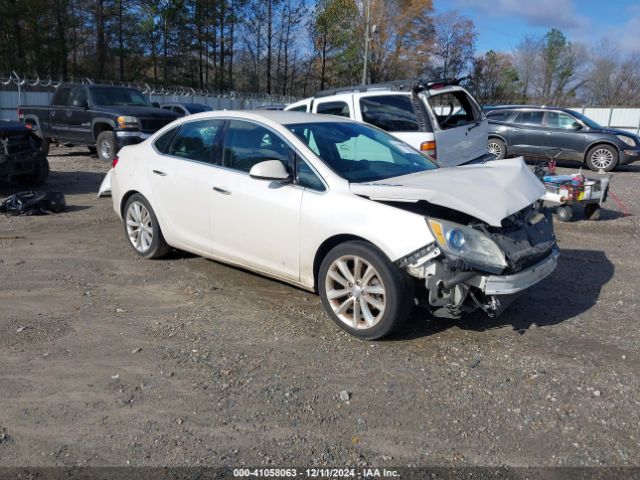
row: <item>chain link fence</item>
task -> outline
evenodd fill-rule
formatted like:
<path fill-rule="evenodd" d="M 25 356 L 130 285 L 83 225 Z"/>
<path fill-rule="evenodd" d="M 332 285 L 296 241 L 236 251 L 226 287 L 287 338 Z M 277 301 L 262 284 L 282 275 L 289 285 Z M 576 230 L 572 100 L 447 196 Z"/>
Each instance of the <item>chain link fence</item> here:
<path fill-rule="evenodd" d="M 160 104 L 171 103 L 198 103 L 205 104 L 216 110 L 237 110 L 252 109 L 269 105 L 284 105 L 296 101 L 295 97 L 277 95 L 242 93 L 230 91 L 224 92 L 195 89 L 190 87 L 149 85 L 148 83 L 139 84 L 95 81 L 88 78 L 84 78 L 70 83 L 101 84 L 118 85 L 138 88 L 152 101 Z M 17 108 L 21 105 L 49 105 L 56 87 L 61 84 L 62 80 L 54 80 L 50 77 L 42 79 L 38 76 L 30 79 L 19 75 L 14 71 L 7 75 L 0 75 L 0 120 L 17 120 Z"/>

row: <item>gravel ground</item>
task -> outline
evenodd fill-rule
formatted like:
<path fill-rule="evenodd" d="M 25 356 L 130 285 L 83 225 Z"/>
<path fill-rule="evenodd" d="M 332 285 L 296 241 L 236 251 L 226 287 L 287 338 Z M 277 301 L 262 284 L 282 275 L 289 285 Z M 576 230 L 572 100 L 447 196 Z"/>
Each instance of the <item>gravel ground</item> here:
<path fill-rule="evenodd" d="M 426 311 L 415 310 L 406 328 L 386 341 L 362 342 L 342 333 L 324 314 L 318 296 L 183 252 L 161 261 L 142 260 L 130 249 L 108 199 L 97 199 L 95 192 L 108 167 L 79 149 L 52 149 L 49 188 L 64 190 L 70 207 L 64 214 L 35 217 L 0 217 L 0 466 L 109 465 L 181 466 L 186 465 L 332 465 L 401 465 L 620 466 L 640 465 L 639 284 L 640 165 L 628 166 L 613 174 L 612 189 L 633 214 L 625 217 L 611 200 L 601 220 L 556 224 L 562 255 L 556 272 L 517 301 L 497 320 L 473 313 L 460 321 L 432 319 Z M 16 190 L 0 184 L 2 198 Z"/>

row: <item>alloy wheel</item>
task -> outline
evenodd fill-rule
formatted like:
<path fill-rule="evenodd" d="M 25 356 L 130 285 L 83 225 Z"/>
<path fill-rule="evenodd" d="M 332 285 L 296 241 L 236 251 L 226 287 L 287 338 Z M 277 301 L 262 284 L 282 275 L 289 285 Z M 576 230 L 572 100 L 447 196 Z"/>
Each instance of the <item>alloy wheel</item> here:
<path fill-rule="evenodd" d="M 349 327 L 357 329 L 369 329 L 376 325 L 384 314 L 386 306 L 386 290 L 380 275 L 373 265 L 361 257 L 354 255 L 338 257 L 329 267 L 325 280 L 326 296 L 331 307 L 336 316 Z"/>
<path fill-rule="evenodd" d="M 614 155 L 610 150 L 603 148 L 599 148 L 592 153 L 591 158 L 591 162 L 596 168 L 601 169 L 606 169 L 611 165 L 614 160 Z"/>
<path fill-rule="evenodd" d="M 145 205 L 138 201 L 134 201 L 130 205 L 127 211 L 126 218 L 126 223 L 127 233 L 130 241 L 133 246 L 138 252 L 143 253 L 147 251 L 151 246 L 153 239 L 153 226 L 151 216 Z"/>
<path fill-rule="evenodd" d="M 488 145 L 488 152 L 493 155 L 497 157 L 495 158 L 500 158 L 502 154 L 502 146 L 497 143 L 493 142 L 489 142 Z"/>
<path fill-rule="evenodd" d="M 100 144 L 100 154 L 101 158 L 106 159 L 111 159 L 113 156 L 113 150 L 111 145 L 109 141 L 103 140 Z"/>

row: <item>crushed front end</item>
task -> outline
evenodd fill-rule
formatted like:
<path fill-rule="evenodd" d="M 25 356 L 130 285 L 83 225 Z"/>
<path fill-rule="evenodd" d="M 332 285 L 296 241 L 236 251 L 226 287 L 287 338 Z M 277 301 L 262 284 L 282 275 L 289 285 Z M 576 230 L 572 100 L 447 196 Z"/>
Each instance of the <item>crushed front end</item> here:
<path fill-rule="evenodd" d="M 18 123 L 8 122 L 0 122 L 0 179 L 5 180 L 11 180 L 22 175 L 31 174 L 37 168 L 37 164 L 43 154 L 41 151 L 41 141 L 37 135 L 23 125 Z"/>
<path fill-rule="evenodd" d="M 550 275 L 556 267 L 559 253 L 553 228 L 551 214 L 537 203 L 503 219 L 501 227 L 494 227 L 472 217 L 464 217 L 464 224 L 458 214 L 453 220 L 428 216 L 426 220 L 436 241 L 398 261 L 396 265 L 405 269 L 416 281 L 420 295 L 418 300 L 434 312 L 444 308 L 450 315 L 459 316 L 462 312 L 480 309 L 492 317 L 500 314 L 517 295 Z"/>

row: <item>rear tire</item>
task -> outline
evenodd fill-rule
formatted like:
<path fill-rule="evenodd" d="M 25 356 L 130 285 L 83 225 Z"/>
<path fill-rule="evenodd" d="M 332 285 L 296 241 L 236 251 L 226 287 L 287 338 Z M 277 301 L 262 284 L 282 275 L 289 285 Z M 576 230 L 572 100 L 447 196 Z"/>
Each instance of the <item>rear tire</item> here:
<path fill-rule="evenodd" d="M 487 149 L 489 153 L 495 155 L 496 159 L 504 159 L 506 156 L 506 144 L 502 140 L 495 138 L 489 138 L 488 140 Z"/>
<path fill-rule="evenodd" d="M 602 169 L 606 172 L 609 172 L 615 169 L 618 165 L 619 157 L 617 150 L 613 147 L 609 145 L 596 145 L 587 152 L 586 159 L 586 163 L 589 169 L 595 172 L 597 172 Z"/>
<path fill-rule="evenodd" d="M 49 164 L 46 156 L 44 153 L 40 152 L 35 160 L 35 167 L 33 173 L 22 175 L 15 177 L 15 181 L 21 185 L 30 187 L 35 186 L 39 186 L 45 183 L 50 171 Z"/>
<path fill-rule="evenodd" d="M 96 147 L 99 158 L 103 161 L 107 162 L 111 162 L 116 154 L 116 147 L 115 136 L 112 131 L 102 131 L 98 136 L 96 142 Z"/>
<path fill-rule="evenodd" d="M 156 216 L 152 208 L 146 198 L 140 194 L 134 194 L 127 201 L 124 210 L 124 217 L 123 221 L 125 234 L 131 247 L 139 255 L 149 259 L 156 259 L 166 255 L 170 251 L 170 247 L 165 241 Z"/>
<path fill-rule="evenodd" d="M 406 274 L 395 266 L 378 248 L 364 241 L 349 241 L 335 247 L 326 255 L 321 264 L 318 277 L 318 289 L 325 311 L 339 327 L 352 335 L 362 339 L 373 340 L 384 337 L 400 326 L 409 315 L 413 302 L 413 285 Z"/>

